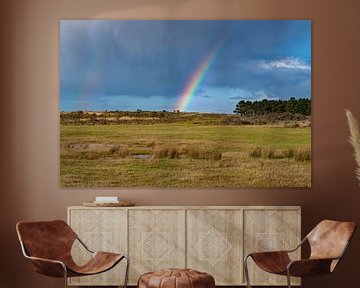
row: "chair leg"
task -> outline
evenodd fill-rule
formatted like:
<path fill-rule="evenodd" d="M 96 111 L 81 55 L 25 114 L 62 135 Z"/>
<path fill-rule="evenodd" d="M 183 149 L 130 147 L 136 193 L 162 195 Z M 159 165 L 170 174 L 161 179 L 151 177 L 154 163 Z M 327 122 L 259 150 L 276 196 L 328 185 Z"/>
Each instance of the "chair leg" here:
<path fill-rule="evenodd" d="M 66 266 L 62 264 L 63 270 L 64 268 L 64 274 L 63 272 L 64 278 L 63 276 L 64 280 L 64 288 L 67 288 L 68 287 L 67 282 L 67 271 Z"/>
<path fill-rule="evenodd" d="M 247 260 L 250 255 L 247 255 L 244 259 L 244 270 L 245 276 L 247 287 L 247 288 L 251 288 L 249 277 L 248 269 Z"/>
<path fill-rule="evenodd" d="M 291 280 L 290 276 L 289 269 L 287 269 L 287 280 L 288 288 L 291 288 Z"/>
<path fill-rule="evenodd" d="M 125 275 L 124 284 L 123 288 L 127 288 L 127 284 L 128 280 L 129 269 L 130 259 L 126 256 L 123 257 L 126 259 L 126 270 Z"/>

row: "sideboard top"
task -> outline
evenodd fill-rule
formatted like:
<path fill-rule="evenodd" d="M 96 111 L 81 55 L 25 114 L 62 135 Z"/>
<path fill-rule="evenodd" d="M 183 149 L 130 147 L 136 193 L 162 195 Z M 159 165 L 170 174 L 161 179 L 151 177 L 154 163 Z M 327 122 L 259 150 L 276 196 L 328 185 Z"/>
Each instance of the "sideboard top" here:
<path fill-rule="evenodd" d="M 206 209 L 217 210 L 215 209 L 224 210 L 237 210 L 241 209 L 252 210 L 275 209 L 284 210 L 301 210 L 301 206 L 143 206 L 121 207 L 96 207 L 74 206 L 69 206 L 68 208 L 69 210 L 76 209 L 113 209 L 120 209 L 143 210 L 152 210 L 154 209 L 159 210 L 163 209 L 164 210 L 201 210 Z"/>

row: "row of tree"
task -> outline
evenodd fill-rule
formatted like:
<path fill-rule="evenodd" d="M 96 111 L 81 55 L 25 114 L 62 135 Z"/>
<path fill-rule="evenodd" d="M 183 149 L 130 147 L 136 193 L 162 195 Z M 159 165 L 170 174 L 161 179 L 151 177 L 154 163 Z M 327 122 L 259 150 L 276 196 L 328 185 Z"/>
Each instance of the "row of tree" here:
<path fill-rule="evenodd" d="M 271 113 L 289 113 L 307 115 L 311 115 L 311 99 L 305 98 L 301 98 L 297 99 L 292 97 L 288 100 L 270 100 L 264 99 L 260 101 L 248 101 L 242 100 L 237 103 L 234 113 L 241 115 L 263 115 Z"/>

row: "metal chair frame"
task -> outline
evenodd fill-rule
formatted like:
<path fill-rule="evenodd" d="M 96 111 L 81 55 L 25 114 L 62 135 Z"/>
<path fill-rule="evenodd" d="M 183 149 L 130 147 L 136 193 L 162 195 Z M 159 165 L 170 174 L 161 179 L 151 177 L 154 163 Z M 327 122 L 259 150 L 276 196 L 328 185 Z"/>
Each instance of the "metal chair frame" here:
<path fill-rule="evenodd" d="M 64 287 L 67 288 L 68 286 L 67 268 L 66 266 L 62 261 L 50 259 L 36 257 L 30 256 L 27 252 L 25 247 L 23 243 L 23 241 L 19 240 L 21 246 L 22 252 L 25 258 L 32 260 L 35 260 L 47 262 L 61 265 L 63 269 L 63 271 Z M 129 271 L 130 260 L 128 256 L 127 255 L 123 255 L 123 256 L 126 260 L 126 268 L 125 277 L 124 281 L 123 288 L 127 288 L 128 277 Z M 93 254 L 95 252 L 89 249 L 87 245 L 81 240 L 77 234 L 76 235 L 76 240 L 78 240 L 87 251 Z M 117 264 L 121 262 L 120 260 Z"/>

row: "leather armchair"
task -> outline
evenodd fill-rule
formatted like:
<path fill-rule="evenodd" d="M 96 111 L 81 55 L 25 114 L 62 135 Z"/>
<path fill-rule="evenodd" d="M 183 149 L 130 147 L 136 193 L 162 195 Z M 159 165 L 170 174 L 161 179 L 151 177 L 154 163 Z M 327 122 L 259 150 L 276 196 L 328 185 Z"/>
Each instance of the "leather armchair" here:
<path fill-rule="evenodd" d="M 17 223 L 16 228 L 21 247 L 23 254 L 26 258 L 31 260 L 36 272 L 47 276 L 64 278 L 64 286 L 67 287 L 67 277 L 74 277 L 91 275 L 101 273 L 111 269 L 124 259 L 127 261 L 126 271 L 124 284 L 124 288 L 126 288 L 128 276 L 129 260 L 125 254 L 121 254 L 106 252 L 95 252 L 91 251 L 66 222 L 58 219 L 53 221 L 27 222 L 21 222 Z M 91 255 L 90 259 L 84 266 L 78 266 L 74 261 L 71 255 L 71 247 L 75 241 L 79 241 Z"/>
<path fill-rule="evenodd" d="M 324 220 L 317 225 L 301 242 L 298 246 L 291 250 L 279 251 L 274 251 L 251 253 L 244 258 L 244 269 L 247 286 L 249 288 L 251 287 L 249 277 L 247 262 L 248 258 L 252 258 L 259 268 L 267 272 L 287 276 L 288 287 L 291 288 L 291 276 L 300 277 L 320 275 L 328 274 L 332 273 L 345 253 L 356 228 L 356 223 L 352 222 L 341 222 L 328 220 Z M 308 240 L 311 249 L 311 253 L 309 259 L 291 260 L 289 254 L 295 251 L 303 245 Z"/>

